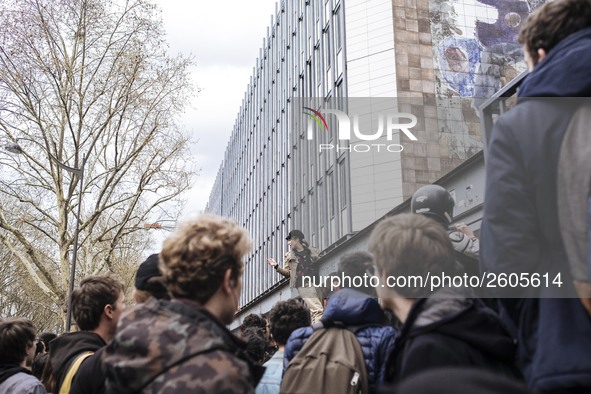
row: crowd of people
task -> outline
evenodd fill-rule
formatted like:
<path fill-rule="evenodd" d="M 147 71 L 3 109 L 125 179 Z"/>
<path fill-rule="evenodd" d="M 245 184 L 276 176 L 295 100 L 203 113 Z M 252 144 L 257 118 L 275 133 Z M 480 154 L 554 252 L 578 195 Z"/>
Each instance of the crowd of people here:
<path fill-rule="evenodd" d="M 320 320 L 313 324 L 314 313 L 300 297 L 279 302 L 264 316 L 252 314 L 245 317 L 238 333 L 233 335 L 226 327 L 234 318 L 242 281 L 242 258 L 251 246 L 246 231 L 228 219 L 211 216 L 203 216 L 181 226 L 165 243 L 160 254 L 152 255 L 139 266 L 136 277 L 133 307 L 125 307 L 123 284 L 111 274 L 93 275 L 83 279 L 73 295 L 73 314 L 78 330 L 57 336 L 47 333 L 38 336 L 31 320 L 15 318 L 0 321 L 0 393 L 250 393 L 342 392 L 338 385 L 339 380 L 356 392 L 423 392 L 402 390 L 403 386 L 433 382 L 428 372 L 437 374 L 446 366 L 451 376 L 464 376 L 464 384 L 454 380 L 454 388 L 479 392 L 477 385 L 487 382 L 487 390 L 512 388 L 517 393 L 528 393 L 516 361 L 517 345 L 497 314 L 478 299 L 444 288 L 428 296 L 386 287 L 348 287 L 346 283 L 328 295 Z M 373 231 L 368 252 L 360 251 L 342 256 L 336 275 L 359 276 L 369 272 L 379 277 L 422 269 L 439 272 L 457 265 L 456 254 L 445 227 L 425 214 L 402 214 L 382 220 Z M 349 377 L 340 365 L 350 361 L 353 375 Z M 348 348 L 347 335 L 356 343 L 357 348 Z M 357 370 L 359 384 L 352 385 Z"/>
<path fill-rule="evenodd" d="M 591 392 L 591 301 L 589 267 L 571 272 L 573 256 L 579 253 L 580 243 L 570 244 L 558 202 L 559 143 L 552 145 L 573 128 L 571 121 L 578 109 L 533 100 L 534 96 L 587 97 L 591 92 L 591 0 L 555 0 L 544 5 L 524 22 L 520 36 L 531 73 L 520 90 L 518 105 L 498 120 L 488 147 L 486 199 L 480 241 L 466 225 L 452 226 L 453 200 L 444 188 L 432 185 L 418 190 L 412 200 L 412 213 L 389 216 L 375 224 L 366 250 L 344 255 L 332 277 L 361 277 L 368 274 L 379 279 L 377 286 L 353 286 L 346 282 L 328 292 L 305 283 L 304 277 L 318 275 L 318 251 L 309 245 L 302 230 L 291 230 L 287 238 L 289 248 L 282 265 L 270 257 L 266 262 L 289 280 L 289 287 L 297 290 L 300 297 L 278 302 L 264 315 L 247 315 L 236 335 L 226 327 L 234 320 L 242 288 L 244 256 L 252 250 L 248 232 L 229 219 L 205 215 L 183 224 L 163 243 L 162 250 L 139 265 L 135 280 L 134 306 L 125 307 L 125 285 L 111 273 L 85 277 L 72 294 L 72 314 L 78 330 L 62 334 L 38 333 L 33 322 L 25 318 L 0 319 L 0 394 L 53 393 L 260 393 L 519 393 L 574 394 Z M 387 286 L 387 278 L 456 272 L 461 267 L 464 272 L 561 273 L 561 292 L 524 285 L 514 297 L 486 298 L 467 289 L 441 285 L 435 288 Z M 591 245 L 586 235 L 580 242 Z M 591 210 L 578 215 L 591 217 Z"/>

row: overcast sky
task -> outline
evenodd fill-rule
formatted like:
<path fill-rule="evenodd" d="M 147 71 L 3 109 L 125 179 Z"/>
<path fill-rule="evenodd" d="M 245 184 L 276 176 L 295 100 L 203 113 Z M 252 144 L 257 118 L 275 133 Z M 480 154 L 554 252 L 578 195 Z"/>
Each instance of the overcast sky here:
<path fill-rule="evenodd" d="M 212 186 L 222 161 L 225 149 L 264 38 L 274 12 L 276 0 L 225 0 L 221 1 L 189 0 L 154 0 L 161 8 L 171 55 L 179 53 L 193 55 L 196 63 L 192 75 L 194 82 L 201 90 L 191 104 L 183 120 L 184 127 L 191 133 L 194 141 L 199 141 L 193 147 L 197 165 L 202 169 L 191 191 L 187 193 L 188 202 L 184 218 L 188 215 L 194 216 L 205 208 Z"/>
<path fill-rule="evenodd" d="M 225 0 L 221 1 L 201 0 L 154 0 L 161 8 L 171 55 L 178 53 L 194 55 L 196 66 L 193 70 L 193 82 L 202 90 L 193 101 L 183 120 L 184 125 L 197 143 L 193 145 L 197 166 L 201 168 L 201 172 L 192 189 L 187 194 L 188 201 L 184 216 L 194 216 L 205 208 L 214 181 L 218 170 L 254 66 L 271 20 L 271 16 L 275 14 L 276 0 Z M 471 0 L 481 6 L 484 4 Z M 489 7 L 493 13 L 496 9 Z"/>

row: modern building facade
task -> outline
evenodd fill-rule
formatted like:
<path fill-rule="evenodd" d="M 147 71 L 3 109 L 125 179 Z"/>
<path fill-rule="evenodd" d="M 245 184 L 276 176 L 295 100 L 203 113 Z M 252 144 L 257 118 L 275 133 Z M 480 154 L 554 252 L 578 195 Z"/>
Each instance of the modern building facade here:
<path fill-rule="evenodd" d="M 244 287 L 241 306 L 251 305 L 280 281 L 281 277 L 264 262 L 268 256 L 280 260 L 287 248 L 285 237 L 291 228 L 299 228 L 305 233 L 310 244 L 325 249 L 343 242 L 349 235 L 362 230 L 410 196 L 420 186 L 437 180 L 483 148 L 477 106 L 526 68 L 516 37 L 521 23 L 540 0 L 285 0 L 279 4 L 255 66 L 206 210 L 211 213 L 233 218 L 252 233 L 254 244 L 253 252 L 245 262 Z M 391 125 L 409 122 L 394 115 L 411 114 L 417 120 L 411 131 L 416 140 Z M 457 204 L 473 200 L 473 189 L 468 186 L 463 190 L 455 190 Z M 350 122 L 348 127 L 335 111 L 342 111 Z"/>

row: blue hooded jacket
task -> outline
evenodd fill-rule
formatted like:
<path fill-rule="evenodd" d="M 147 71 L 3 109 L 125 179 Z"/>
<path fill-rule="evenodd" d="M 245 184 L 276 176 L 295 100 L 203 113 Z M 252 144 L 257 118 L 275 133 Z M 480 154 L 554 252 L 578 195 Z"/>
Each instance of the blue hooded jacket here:
<path fill-rule="evenodd" d="M 591 75 L 590 71 L 591 65 L 591 28 L 586 28 L 569 36 L 555 46 L 527 77 L 520 88 L 518 94 L 519 98 L 532 97 L 589 97 L 591 93 Z"/>
<path fill-rule="evenodd" d="M 570 97 L 589 97 L 591 93 L 591 27 L 569 36 L 552 49 L 525 80 L 519 92 L 518 104 L 498 119 L 492 132 L 486 159 L 486 187 L 483 222 L 481 228 L 481 265 L 488 272 L 549 274 L 549 286 L 512 289 L 514 298 L 502 298 L 502 302 L 508 325 L 515 327 L 518 343 L 518 362 L 530 388 L 538 390 L 556 390 L 575 387 L 591 388 L 591 319 L 584 309 L 574 289 L 559 225 L 557 195 L 557 170 L 561 144 L 567 128 L 580 100 Z M 561 286 L 552 283 L 559 273 Z"/>
<path fill-rule="evenodd" d="M 347 326 L 358 326 L 370 324 L 383 325 L 385 321 L 385 315 L 376 299 L 354 289 L 343 289 L 334 293 L 330 298 L 323 315 L 322 321 L 338 321 Z M 385 373 L 386 361 L 394 346 L 396 331 L 390 326 L 384 325 L 380 326 L 372 326 L 361 329 L 356 333 L 364 355 L 368 376 L 368 382 L 370 386 L 383 382 Z M 291 359 L 296 356 L 306 341 L 314 331 L 312 327 L 304 327 L 296 330 L 291 334 L 285 347 L 284 370 Z"/>

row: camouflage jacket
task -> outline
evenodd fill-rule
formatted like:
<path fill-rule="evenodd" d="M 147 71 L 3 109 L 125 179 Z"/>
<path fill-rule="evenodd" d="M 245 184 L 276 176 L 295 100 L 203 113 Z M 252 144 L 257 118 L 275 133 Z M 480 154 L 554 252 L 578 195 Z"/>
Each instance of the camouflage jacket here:
<path fill-rule="evenodd" d="M 245 393 L 252 393 L 265 368 L 253 364 L 244 352 L 244 343 L 233 335 L 214 317 L 198 303 L 190 300 L 179 300 L 167 301 L 151 298 L 147 302 L 126 310 L 120 319 L 115 338 L 105 351 L 104 361 L 106 368 L 106 388 L 108 393 Z"/>

